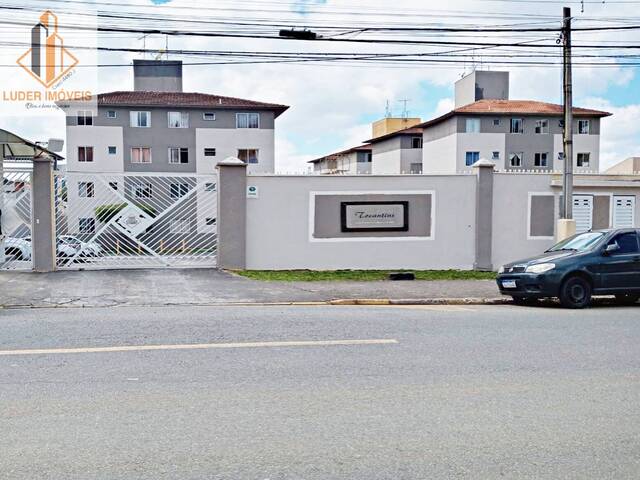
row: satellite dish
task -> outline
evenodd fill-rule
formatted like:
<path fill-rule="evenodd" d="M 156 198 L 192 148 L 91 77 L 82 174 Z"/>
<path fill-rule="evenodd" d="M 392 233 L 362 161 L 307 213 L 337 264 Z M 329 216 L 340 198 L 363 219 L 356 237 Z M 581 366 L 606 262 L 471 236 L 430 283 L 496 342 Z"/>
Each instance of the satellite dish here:
<path fill-rule="evenodd" d="M 48 140 L 47 149 L 52 152 L 58 153 L 63 151 L 64 145 L 64 140 L 62 139 L 56 139 L 52 138 Z"/>

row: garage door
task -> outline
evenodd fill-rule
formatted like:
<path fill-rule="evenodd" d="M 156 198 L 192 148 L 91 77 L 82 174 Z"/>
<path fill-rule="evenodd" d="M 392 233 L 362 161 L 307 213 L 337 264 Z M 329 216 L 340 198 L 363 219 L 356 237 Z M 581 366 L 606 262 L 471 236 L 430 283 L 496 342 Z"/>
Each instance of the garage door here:
<path fill-rule="evenodd" d="M 613 228 L 634 228 L 635 201 L 635 196 L 614 196 L 613 223 Z"/>
<path fill-rule="evenodd" d="M 589 195 L 573 195 L 573 217 L 576 223 L 576 232 L 581 233 L 592 229 L 593 215 L 593 197 Z"/>

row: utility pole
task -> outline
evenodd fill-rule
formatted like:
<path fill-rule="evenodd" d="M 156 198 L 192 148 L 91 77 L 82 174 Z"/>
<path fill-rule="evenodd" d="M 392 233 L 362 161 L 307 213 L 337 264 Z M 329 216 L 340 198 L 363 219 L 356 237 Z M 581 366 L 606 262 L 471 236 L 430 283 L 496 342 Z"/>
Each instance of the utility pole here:
<path fill-rule="evenodd" d="M 563 93 L 564 107 L 563 150 L 564 169 L 563 170 L 563 203 L 561 206 L 561 218 L 558 227 L 558 238 L 559 240 L 569 237 L 575 233 L 575 222 L 573 218 L 573 123 L 572 89 L 571 18 L 571 9 L 568 7 L 563 7 L 563 26 L 562 31 L 563 53 Z"/>

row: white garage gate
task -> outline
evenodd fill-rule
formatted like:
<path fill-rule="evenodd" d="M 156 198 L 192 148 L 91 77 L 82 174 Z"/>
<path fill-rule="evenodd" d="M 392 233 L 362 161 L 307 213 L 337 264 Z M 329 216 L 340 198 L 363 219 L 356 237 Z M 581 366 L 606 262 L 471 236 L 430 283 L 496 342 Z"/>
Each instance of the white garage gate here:
<path fill-rule="evenodd" d="M 55 175 L 56 238 L 57 246 L 56 260 L 58 269 L 95 269 L 216 267 L 217 261 L 217 175 L 133 173 L 67 173 Z"/>

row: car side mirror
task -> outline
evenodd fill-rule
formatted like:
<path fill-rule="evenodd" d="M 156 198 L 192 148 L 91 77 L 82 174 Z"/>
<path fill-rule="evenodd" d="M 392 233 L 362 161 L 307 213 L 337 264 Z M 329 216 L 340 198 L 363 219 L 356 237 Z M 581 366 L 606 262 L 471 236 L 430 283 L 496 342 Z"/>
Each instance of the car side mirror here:
<path fill-rule="evenodd" d="M 606 255 L 609 255 L 619 250 L 620 248 L 616 241 L 614 243 L 607 245 L 604 251 L 605 256 Z"/>

